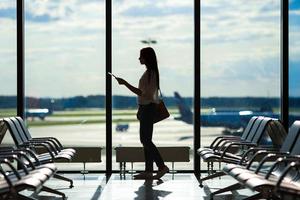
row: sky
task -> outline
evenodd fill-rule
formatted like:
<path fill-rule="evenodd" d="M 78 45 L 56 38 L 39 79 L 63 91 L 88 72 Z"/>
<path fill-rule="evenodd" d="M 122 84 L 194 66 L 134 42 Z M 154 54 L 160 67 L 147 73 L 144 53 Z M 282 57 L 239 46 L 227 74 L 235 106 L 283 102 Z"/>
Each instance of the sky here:
<path fill-rule="evenodd" d="M 25 88 L 27 96 L 60 98 L 81 95 L 85 96 L 90 95 L 105 94 L 105 4 L 103 0 L 25 0 L 25 73 L 26 79 Z M 217 96 L 236 97 L 250 96 L 257 97 L 280 97 L 280 0 L 211 0 L 201 2 L 201 96 L 206 97 L 213 97 Z M 194 55 L 193 0 L 114 0 L 113 5 L 113 73 L 124 78 L 135 86 L 146 68 L 138 62 L 139 50 L 146 46 L 139 41 L 151 39 L 156 40 L 157 44 L 150 45 L 156 50 L 160 70 L 161 88 L 164 94 L 170 96 L 176 91 L 185 96 L 193 96 L 193 73 Z M 15 2 L 11 0 L 0 0 L 0 85 L 0 95 L 16 95 L 16 31 Z M 300 0 L 290 0 L 290 96 L 300 96 L 299 80 L 300 64 L 300 30 Z M 113 94 L 126 95 L 132 95 L 129 91 L 119 86 L 113 79 Z"/>

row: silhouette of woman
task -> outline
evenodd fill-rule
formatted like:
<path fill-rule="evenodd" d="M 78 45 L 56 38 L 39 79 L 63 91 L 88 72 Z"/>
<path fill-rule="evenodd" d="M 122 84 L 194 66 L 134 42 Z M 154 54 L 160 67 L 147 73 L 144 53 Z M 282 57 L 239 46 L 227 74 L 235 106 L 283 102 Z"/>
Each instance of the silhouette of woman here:
<path fill-rule="evenodd" d="M 145 161 L 145 171 L 138 174 L 133 177 L 136 179 L 159 179 L 169 171 L 169 168 L 165 165 L 163 160 L 156 146 L 152 141 L 153 129 L 153 120 L 155 109 L 155 104 L 158 103 L 159 77 L 159 73 L 155 51 L 151 47 L 147 47 L 140 50 L 140 55 L 139 59 L 141 64 L 146 66 L 146 70 L 139 80 L 138 88 L 134 87 L 125 80 L 121 78 L 117 77 L 117 80 L 120 85 L 124 85 L 132 92 L 138 96 L 138 111 L 137 116 L 140 122 L 140 140 L 142 144 L 144 149 Z M 153 162 L 155 162 L 158 168 L 157 174 L 153 177 Z"/>

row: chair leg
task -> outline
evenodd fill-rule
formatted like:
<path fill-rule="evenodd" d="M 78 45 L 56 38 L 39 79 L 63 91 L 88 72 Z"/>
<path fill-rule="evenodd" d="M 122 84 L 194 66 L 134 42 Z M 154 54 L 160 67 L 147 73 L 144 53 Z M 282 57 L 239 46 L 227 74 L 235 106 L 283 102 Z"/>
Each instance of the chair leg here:
<path fill-rule="evenodd" d="M 64 199 L 66 198 L 65 194 L 61 192 L 45 186 L 44 185 L 41 189 L 41 191 L 43 191 L 55 194 L 62 196 L 63 200 Z"/>
<path fill-rule="evenodd" d="M 207 171 L 209 175 L 210 173 L 210 162 L 207 162 Z"/>
<path fill-rule="evenodd" d="M 70 188 L 74 187 L 73 184 L 73 180 L 70 179 L 63 176 L 59 175 L 56 173 L 52 176 L 55 178 L 66 181 L 70 182 L 70 187 L 69 185 Z"/>
<path fill-rule="evenodd" d="M 236 190 L 244 188 L 244 186 L 239 183 L 237 183 L 232 185 L 231 185 L 223 188 L 211 193 L 210 196 L 212 197 L 217 194 L 224 193 L 224 192 Z"/>
<path fill-rule="evenodd" d="M 217 172 L 213 174 L 207 176 L 199 180 L 199 184 L 200 182 L 199 186 L 202 187 L 203 187 L 203 186 L 202 182 L 206 180 L 207 180 L 218 177 L 225 175 L 227 174 L 222 171 L 221 172 Z"/>

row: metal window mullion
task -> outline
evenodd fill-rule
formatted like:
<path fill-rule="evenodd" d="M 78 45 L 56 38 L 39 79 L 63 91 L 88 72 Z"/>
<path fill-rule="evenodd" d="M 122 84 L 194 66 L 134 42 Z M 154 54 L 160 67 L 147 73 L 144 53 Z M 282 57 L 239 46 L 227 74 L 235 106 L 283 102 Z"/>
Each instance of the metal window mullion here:
<path fill-rule="evenodd" d="M 197 149 L 200 148 L 201 141 L 200 124 L 200 113 L 201 115 L 200 108 L 201 103 L 200 100 L 200 22 L 200 0 L 194 0 L 194 172 L 197 178 L 198 177 L 200 176 L 200 159 L 198 155 L 197 154 Z"/>
<path fill-rule="evenodd" d="M 110 0 L 106 0 L 106 6 L 105 4 L 106 10 L 106 172 L 109 176 L 112 172 L 112 89 L 111 76 L 108 75 L 108 72 L 111 72 L 112 68 L 112 1 Z"/>
<path fill-rule="evenodd" d="M 281 89 L 281 115 L 280 117 L 284 126 L 286 130 L 288 130 L 289 124 L 289 1 L 285 0 L 281 0 L 281 33 L 280 46 L 281 74 L 281 78 L 280 82 L 281 86 L 280 91 Z"/>
<path fill-rule="evenodd" d="M 17 29 L 17 115 L 23 118 L 24 120 L 24 114 L 25 102 L 24 95 L 25 97 L 24 86 L 24 1 L 22 0 L 16 0 L 17 10 L 16 9 L 17 23 L 16 21 Z"/>

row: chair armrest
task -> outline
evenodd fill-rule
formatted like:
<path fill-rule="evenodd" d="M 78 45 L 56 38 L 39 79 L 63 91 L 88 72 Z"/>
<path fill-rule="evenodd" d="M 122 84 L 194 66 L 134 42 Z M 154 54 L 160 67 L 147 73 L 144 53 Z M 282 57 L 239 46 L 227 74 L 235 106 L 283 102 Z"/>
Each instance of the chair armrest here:
<path fill-rule="evenodd" d="M 46 137 L 44 138 L 31 138 L 30 141 L 36 141 L 45 142 L 49 142 L 55 147 L 56 151 L 61 151 L 63 148 L 60 143 L 56 142 L 57 141 L 50 137 Z"/>
<path fill-rule="evenodd" d="M 268 179 L 270 177 L 271 173 L 275 168 L 278 165 L 283 162 L 299 162 L 300 158 L 299 156 L 292 156 L 286 155 L 288 156 L 278 158 L 274 164 L 273 164 L 268 172 L 265 176 L 265 179 Z"/>
<path fill-rule="evenodd" d="M 271 153 L 273 152 L 270 152 L 265 150 L 261 150 L 257 152 L 256 152 L 252 158 L 250 160 L 246 167 L 247 169 L 251 169 L 250 168 L 253 162 L 255 162 L 256 158 L 256 157 L 265 155 L 266 156 Z M 274 154 L 274 152 L 272 153 Z M 281 155 L 282 157 L 282 154 Z"/>
<path fill-rule="evenodd" d="M 237 164 L 242 165 L 244 161 L 245 161 L 248 156 L 248 154 L 253 153 L 255 153 L 259 151 L 266 150 L 268 149 L 265 148 L 257 147 L 253 147 L 249 149 L 248 149 L 243 155 L 239 163 Z"/>
<path fill-rule="evenodd" d="M 0 155 L 0 159 L 11 159 L 17 161 L 18 165 L 21 166 L 21 167 L 26 174 L 29 174 L 29 172 L 25 165 L 24 164 L 17 156 L 18 155 L 12 154 L 14 155 L 2 155 L 2 158 Z"/>
<path fill-rule="evenodd" d="M 35 164 L 37 165 L 41 165 L 41 164 L 36 154 L 29 148 L 23 148 L 19 149 L 27 153 L 35 160 Z"/>
<path fill-rule="evenodd" d="M 229 149 L 230 147 L 235 146 L 242 146 L 246 145 L 250 147 L 253 146 L 251 147 L 257 146 L 257 144 L 251 143 L 237 142 L 233 142 L 231 143 L 226 147 L 221 156 L 222 159 L 226 154 L 226 153 Z"/>
<path fill-rule="evenodd" d="M 44 147 L 45 150 L 46 148 L 47 153 L 49 153 L 52 159 L 55 159 L 55 157 L 52 152 L 47 145 L 46 145 L 42 143 L 36 143 L 38 144 L 33 144 L 27 145 L 29 144 L 23 144 L 19 146 L 23 147 L 27 148 L 28 147 L 33 148 L 36 149 L 34 148 L 41 146 L 39 147 Z"/>
<path fill-rule="evenodd" d="M 280 185 L 287 174 L 290 170 L 294 168 L 298 168 L 300 167 L 300 163 L 298 162 L 293 162 L 289 164 L 288 167 L 285 168 L 283 172 L 280 176 L 277 182 L 275 187 L 275 191 L 279 189 L 278 188 L 280 187 Z"/>
<path fill-rule="evenodd" d="M 48 145 L 50 150 L 56 155 L 58 154 L 57 151 L 57 150 L 50 142 L 46 141 L 33 141 L 29 140 L 23 143 L 28 144 L 43 144 Z"/>
<path fill-rule="evenodd" d="M 7 174 L 3 171 L 4 170 L 0 168 L 0 172 L 4 177 L 6 181 L 10 188 L 14 187 L 13 186 L 12 182 L 11 181 L 8 177 Z"/>
<path fill-rule="evenodd" d="M 242 165 L 246 160 L 246 159 L 250 153 L 254 153 L 254 154 L 250 160 L 249 159 L 248 157 L 248 161 L 252 163 L 253 162 L 255 161 L 256 157 L 260 156 L 262 154 L 266 154 L 276 152 L 278 152 L 278 150 L 276 149 L 267 148 L 263 147 L 253 147 L 249 149 L 243 154 L 241 161 L 238 163 Z M 257 153 L 259 154 L 256 154 Z"/>
<path fill-rule="evenodd" d="M 33 144 L 34 145 L 43 144 L 48 146 L 49 148 L 48 149 L 53 153 L 56 155 L 58 154 L 57 151 L 51 143 L 47 142 L 33 141 L 27 141 L 23 143 L 25 144 L 29 144 L 29 145 Z"/>
<path fill-rule="evenodd" d="M 16 151 L 1 153 L 0 151 L 0 157 L 2 157 L 6 158 L 8 156 L 16 155 L 16 156 L 24 158 L 27 162 L 28 161 L 29 166 L 33 169 L 35 169 L 35 167 L 31 160 L 30 159 L 24 151 L 20 150 L 14 150 Z M 25 164 L 24 162 L 23 164 Z"/>
<path fill-rule="evenodd" d="M 231 141 L 225 141 L 220 148 L 222 152 L 223 151 L 229 146 L 226 145 L 229 145 L 234 142 L 239 143 L 240 147 L 241 146 L 248 144 L 254 144 L 251 142 L 238 140 L 235 140 Z M 235 144 L 233 145 L 238 145 L 236 144 Z M 256 144 L 255 146 L 257 146 Z"/>
<path fill-rule="evenodd" d="M 242 140 L 240 139 L 233 138 L 229 140 L 227 139 L 222 139 L 218 141 L 213 150 L 216 151 L 218 151 L 223 150 L 226 145 L 227 144 L 233 142 L 238 142 Z"/>
<path fill-rule="evenodd" d="M 215 144 L 217 144 L 221 141 L 219 140 L 224 140 L 229 139 L 229 140 L 234 138 L 238 138 L 238 136 L 218 136 L 218 138 L 217 136 L 211 144 L 210 147 L 211 149 L 214 148 Z"/>
<path fill-rule="evenodd" d="M 17 170 L 15 168 L 12 164 L 8 159 L 4 158 L 5 159 L 0 159 L 0 163 L 4 163 L 9 167 L 19 180 L 21 179 L 21 177 Z"/>
<path fill-rule="evenodd" d="M 255 171 L 256 174 L 259 173 L 259 172 L 263 166 L 266 162 L 272 160 L 270 159 L 278 158 L 284 156 L 288 155 L 286 154 L 288 153 L 278 152 L 276 153 L 270 153 L 267 155 L 260 161 L 258 166 Z"/>
<path fill-rule="evenodd" d="M 13 149 L 12 151 L 10 150 L 4 151 L 0 151 L 0 155 L 4 155 L 9 153 L 10 154 L 15 154 L 15 152 L 23 152 L 27 153 L 27 154 L 25 154 L 29 159 L 28 154 L 27 156 L 28 153 L 31 158 L 32 157 L 37 165 L 40 165 L 41 164 L 36 155 L 30 148 L 20 148 L 18 149 Z M 30 159 L 31 163 L 33 162 Z"/>

